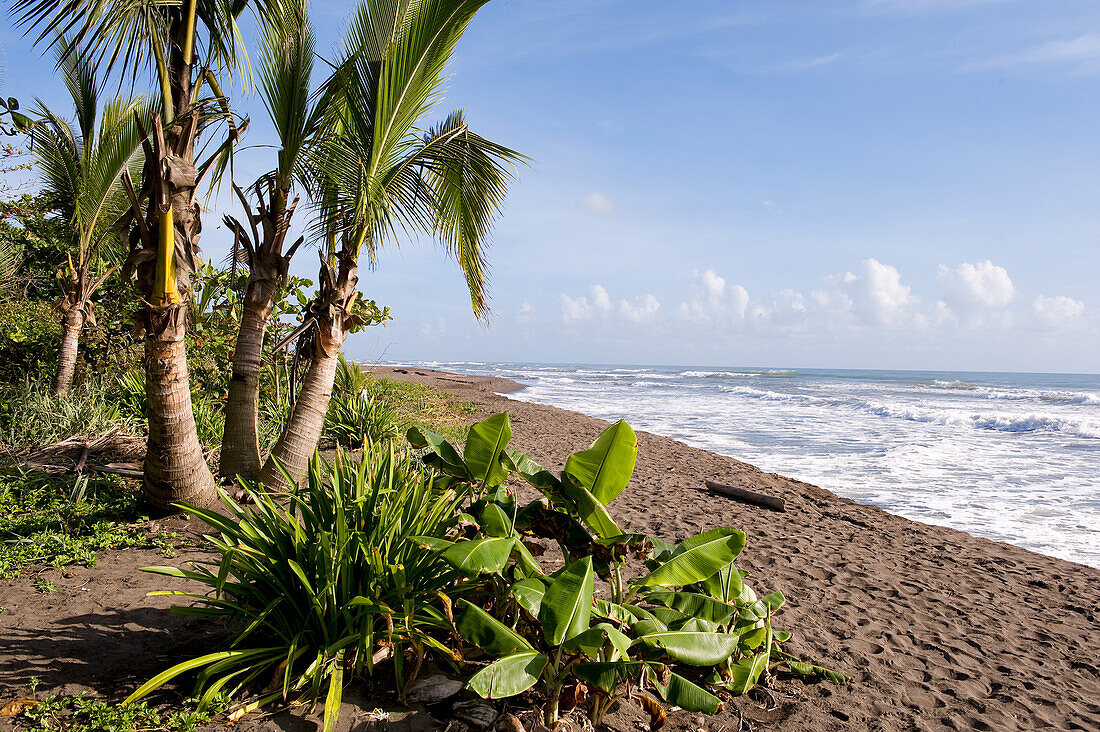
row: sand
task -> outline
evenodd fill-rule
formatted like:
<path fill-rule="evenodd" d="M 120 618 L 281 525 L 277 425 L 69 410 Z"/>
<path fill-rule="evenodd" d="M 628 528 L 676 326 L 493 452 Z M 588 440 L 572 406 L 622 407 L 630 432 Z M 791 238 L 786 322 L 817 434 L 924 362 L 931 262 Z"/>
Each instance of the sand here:
<path fill-rule="evenodd" d="M 630 486 L 612 505 L 612 513 L 622 526 L 673 541 L 719 525 L 744 529 L 749 542 L 738 563 L 759 591 L 781 590 L 789 600 L 776 624 L 795 633 L 790 650 L 852 676 L 849 685 L 791 682 L 775 693 L 778 708 L 766 713 L 756 700 L 739 700 L 707 725 L 712 729 L 737 730 L 739 710 L 755 729 L 992 730 L 1037 729 L 1100 730 L 1100 571 L 950 529 L 922 524 L 840 497 L 828 491 L 663 437 L 640 431 L 637 468 Z M 513 400 L 501 395 L 521 387 L 506 380 L 463 376 L 421 369 L 378 368 L 385 376 L 427 383 L 481 404 L 481 417 L 508 410 L 514 429 L 513 445 L 549 467 L 560 468 L 569 453 L 587 446 L 608 423 L 582 414 Z M 705 478 L 780 496 L 787 502 L 785 514 L 751 507 L 703 492 Z M 673 720 L 690 727 L 692 720 Z"/>
<path fill-rule="evenodd" d="M 738 562 L 758 591 L 782 590 L 789 602 L 775 622 L 796 634 L 788 649 L 852 676 L 847 686 L 780 678 L 770 694 L 733 699 L 715 718 L 673 711 L 669 730 L 1013 730 L 1017 729 L 1100 730 L 1100 571 L 948 529 L 920 524 L 668 438 L 641 432 L 637 468 L 631 486 L 612 504 L 612 513 L 622 526 L 673 541 L 715 526 L 734 526 L 748 533 L 748 545 Z M 216 626 L 166 613 L 170 598 L 145 598 L 145 592 L 174 586 L 167 579 L 135 572 L 138 566 L 184 562 L 198 552 L 184 549 L 175 561 L 146 550 L 102 552 L 96 568 L 39 569 L 58 589 L 44 596 L 33 587 L 34 572 L 0 582 L 0 703 L 22 695 L 31 676 L 41 679 L 40 693 L 89 691 L 114 698 L 179 660 L 206 649 Z M 505 379 L 484 379 L 413 368 L 381 369 L 387 376 L 430 384 L 480 405 L 481 416 L 508 410 L 515 430 L 513 444 L 552 469 L 560 468 L 568 454 L 587 446 L 607 423 L 581 414 L 512 400 L 498 394 L 521 388 Z M 441 726 L 434 710 L 394 711 L 389 727 L 370 723 L 368 713 L 377 706 L 394 709 L 392 699 L 359 698 L 360 690 L 349 689 L 339 729 L 429 729 Z M 749 507 L 701 491 L 704 478 L 749 488 L 785 498 L 785 514 Z M 245 718 L 237 730 L 318 730 L 318 716 L 298 713 Z M 640 730 L 645 717 L 636 706 L 625 705 L 607 721 L 614 731 Z M 170 518 L 168 528 L 185 532 L 198 529 Z M 0 730 L 11 730 L 11 719 L 0 719 Z"/>

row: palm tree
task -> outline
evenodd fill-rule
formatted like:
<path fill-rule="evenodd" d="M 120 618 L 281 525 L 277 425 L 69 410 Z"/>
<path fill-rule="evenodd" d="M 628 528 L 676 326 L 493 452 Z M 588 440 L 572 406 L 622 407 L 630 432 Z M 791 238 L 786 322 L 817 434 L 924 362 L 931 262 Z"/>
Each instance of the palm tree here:
<path fill-rule="evenodd" d="M 300 347 L 309 364 L 288 422 L 259 476 L 271 488 L 302 477 L 319 439 L 332 390 L 338 355 L 349 332 L 363 326 L 373 315 L 357 291 L 359 258 L 365 250 L 372 265 L 378 248 L 394 241 L 397 230 L 433 235 L 457 261 L 466 278 L 474 314 L 481 319 L 487 313 L 485 243 L 511 177 L 508 166 L 523 157 L 471 132 L 461 112 L 453 112 L 441 123 L 425 131 L 417 126 L 441 97 L 444 68 L 472 17 L 488 0 L 427 0 L 399 2 L 363 0 L 358 6 L 345 39 L 344 56 L 324 88 L 319 108 L 325 111 L 318 143 L 307 152 L 312 168 L 320 172 L 312 187 L 324 249 L 319 278 L 319 294 L 307 309 Z"/>
<path fill-rule="evenodd" d="M 259 62 L 259 91 L 281 143 L 276 168 L 252 185 L 257 202 L 254 207 L 241 189 L 234 187 L 246 213 L 247 227 L 228 215 L 224 220 L 235 235 L 235 253 L 239 245 L 246 255 L 249 271 L 228 393 L 219 467 L 222 476 L 256 478 L 261 467 L 258 439 L 258 410 L 263 341 L 278 288 L 286 282 L 290 260 L 304 239 L 300 238 L 284 252 L 286 240 L 298 199 L 290 200 L 293 184 L 306 176 L 307 150 L 313 144 L 318 125 L 310 88 L 314 57 L 314 38 L 304 0 L 288 0 L 272 8 L 263 16 Z"/>
<path fill-rule="evenodd" d="M 134 115 L 144 113 L 146 106 L 144 100 L 111 99 L 99 114 L 100 89 L 86 55 L 62 42 L 59 48 L 59 65 L 75 106 L 76 130 L 59 115 L 40 103 L 38 123 L 30 130 L 33 151 L 51 207 L 60 216 L 73 240 L 72 250 L 60 272 L 62 337 L 53 391 L 56 395 L 67 395 L 72 385 L 81 333 L 85 323 L 94 324 L 93 294 L 118 267 L 109 265 L 110 260 L 118 260 L 117 247 L 113 247 L 115 256 L 101 256 L 115 238 L 107 229 L 125 209 L 120 177 L 128 168 L 140 143 Z"/>
<path fill-rule="evenodd" d="M 202 505 L 216 501 L 215 484 L 197 436 L 191 402 L 185 342 L 192 275 L 195 270 L 202 219 L 197 195 L 207 174 L 217 174 L 238 136 L 217 76 L 242 70 L 243 53 L 236 21 L 247 5 L 246 0 L 62 0 L 13 0 L 17 23 L 29 31 L 38 30 L 36 42 L 54 43 L 58 33 L 65 32 L 99 61 L 98 71 L 105 75 L 117 67 L 136 84 L 146 72 L 152 70 L 160 113 L 139 122 L 144 160 L 140 190 L 124 175 L 123 184 L 131 207 L 121 223 L 129 228 L 130 253 L 124 273 L 136 275 L 137 289 L 145 303 L 135 318 L 144 337 L 149 432 L 144 466 L 143 493 L 155 508 L 166 509 L 179 500 Z M 229 119 L 229 137 L 203 160 L 198 138 L 214 123 Z"/>

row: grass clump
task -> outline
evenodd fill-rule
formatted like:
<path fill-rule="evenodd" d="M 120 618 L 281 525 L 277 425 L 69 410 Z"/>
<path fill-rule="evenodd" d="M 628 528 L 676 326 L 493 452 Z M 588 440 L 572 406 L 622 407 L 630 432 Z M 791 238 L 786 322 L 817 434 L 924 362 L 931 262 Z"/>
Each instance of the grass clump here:
<path fill-rule="evenodd" d="M 450 394 L 426 385 L 386 379 L 361 370 L 358 365 L 346 361 L 341 354 L 338 365 L 332 398 L 326 418 L 325 436 L 343 447 L 361 449 L 366 443 L 392 440 L 412 427 L 423 427 L 457 442 L 465 441 L 472 417 L 477 411 L 475 403 L 456 399 Z"/>
<path fill-rule="evenodd" d="M 55 567 L 77 564 L 95 566 L 97 551 L 130 547 L 159 548 L 168 553 L 179 540 L 174 533 L 160 531 L 150 532 L 142 523 L 148 521 L 139 492 L 118 476 L 73 476 L 55 477 L 14 474 L 0 476 L 0 578 L 14 578 L 27 566 L 42 563 Z M 49 591 L 44 584 L 39 591 Z"/>
<path fill-rule="evenodd" d="M 181 674 L 202 668 L 197 687 L 200 711 L 222 694 L 232 697 L 254 682 L 269 684 L 258 700 L 241 708 L 250 709 L 277 699 L 315 702 L 325 692 L 326 730 L 334 719 L 346 678 L 369 675 L 384 660 L 400 692 L 408 678 L 415 677 L 429 650 L 447 650 L 440 641 L 452 628 L 447 612 L 440 607 L 444 592 L 461 591 L 462 583 L 444 559 L 424 550 L 415 538 L 441 536 L 454 526 L 465 493 L 437 487 L 431 476 L 390 443 L 368 445 L 360 459 L 339 449 L 332 465 L 315 455 L 305 482 L 285 495 L 248 490 L 251 505 L 243 508 L 223 494 L 224 513 L 192 507 L 186 508 L 220 535 L 206 537 L 217 558 L 190 563 L 190 568 L 149 567 L 144 570 L 205 585 L 203 592 L 168 592 L 194 599 L 198 606 L 175 608 L 178 613 L 222 617 L 238 632 L 225 648 L 178 665 L 156 676 L 126 699 L 134 702 Z"/>
<path fill-rule="evenodd" d="M 29 704 L 15 717 L 20 726 L 28 732 L 44 732 L 62 729 L 72 732 L 132 732 L 136 730 L 172 732 L 195 732 L 200 724 L 209 722 L 217 709 L 200 712 L 189 709 L 163 711 L 144 703 L 118 703 L 107 700 L 87 698 L 85 691 L 75 695 L 49 695 L 33 704 Z"/>
<path fill-rule="evenodd" d="M 0 443 L 10 448 L 23 449 L 49 444 L 77 435 L 93 439 L 129 424 L 114 395 L 97 382 L 89 381 L 77 386 L 66 398 L 51 395 L 48 384 L 45 380 L 33 381 L 29 379 L 19 384 L 5 388 L 0 395 Z"/>

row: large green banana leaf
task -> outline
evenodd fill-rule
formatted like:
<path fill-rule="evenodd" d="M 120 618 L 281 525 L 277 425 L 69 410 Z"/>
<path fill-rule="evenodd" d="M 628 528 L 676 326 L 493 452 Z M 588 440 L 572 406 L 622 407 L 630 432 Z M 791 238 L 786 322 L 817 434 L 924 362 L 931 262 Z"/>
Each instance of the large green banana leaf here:
<path fill-rule="evenodd" d="M 594 590 L 594 576 L 591 557 L 586 557 L 565 567 L 548 587 L 543 598 L 538 616 L 543 628 L 543 635 L 549 645 L 556 646 L 588 629 L 592 610 Z"/>
<path fill-rule="evenodd" d="M 548 656 L 532 650 L 512 654 L 501 658 L 477 672 L 468 682 L 469 687 L 484 698 L 498 699 L 510 697 L 523 692 L 535 684 L 539 679 L 548 662 Z"/>
<path fill-rule="evenodd" d="M 651 586 L 676 587 L 693 584 L 707 579 L 731 563 L 745 546 L 745 536 L 742 531 L 725 527 L 710 530 L 681 542 L 670 558 L 637 583 L 643 586 Z"/>
<path fill-rule="evenodd" d="M 473 479 L 489 486 L 501 484 L 508 476 L 508 469 L 499 458 L 511 439 L 512 433 L 509 415 L 504 411 L 471 426 L 465 447 L 463 458 L 467 469 Z"/>
<path fill-rule="evenodd" d="M 637 455 L 638 438 L 626 421 L 620 420 L 603 431 L 589 449 L 570 455 L 565 466 L 565 472 L 571 475 L 603 505 L 609 504 L 626 488 L 633 473 Z"/>

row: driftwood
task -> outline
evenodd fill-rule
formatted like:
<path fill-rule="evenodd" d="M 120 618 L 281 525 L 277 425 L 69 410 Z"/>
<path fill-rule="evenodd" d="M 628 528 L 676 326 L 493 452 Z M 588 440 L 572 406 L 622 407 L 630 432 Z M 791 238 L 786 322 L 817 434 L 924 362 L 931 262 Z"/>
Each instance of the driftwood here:
<path fill-rule="evenodd" d="M 705 484 L 708 490 L 713 493 L 752 505 L 758 506 L 785 513 L 785 501 L 781 498 L 775 497 L 741 488 L 706 480 Z"/>

